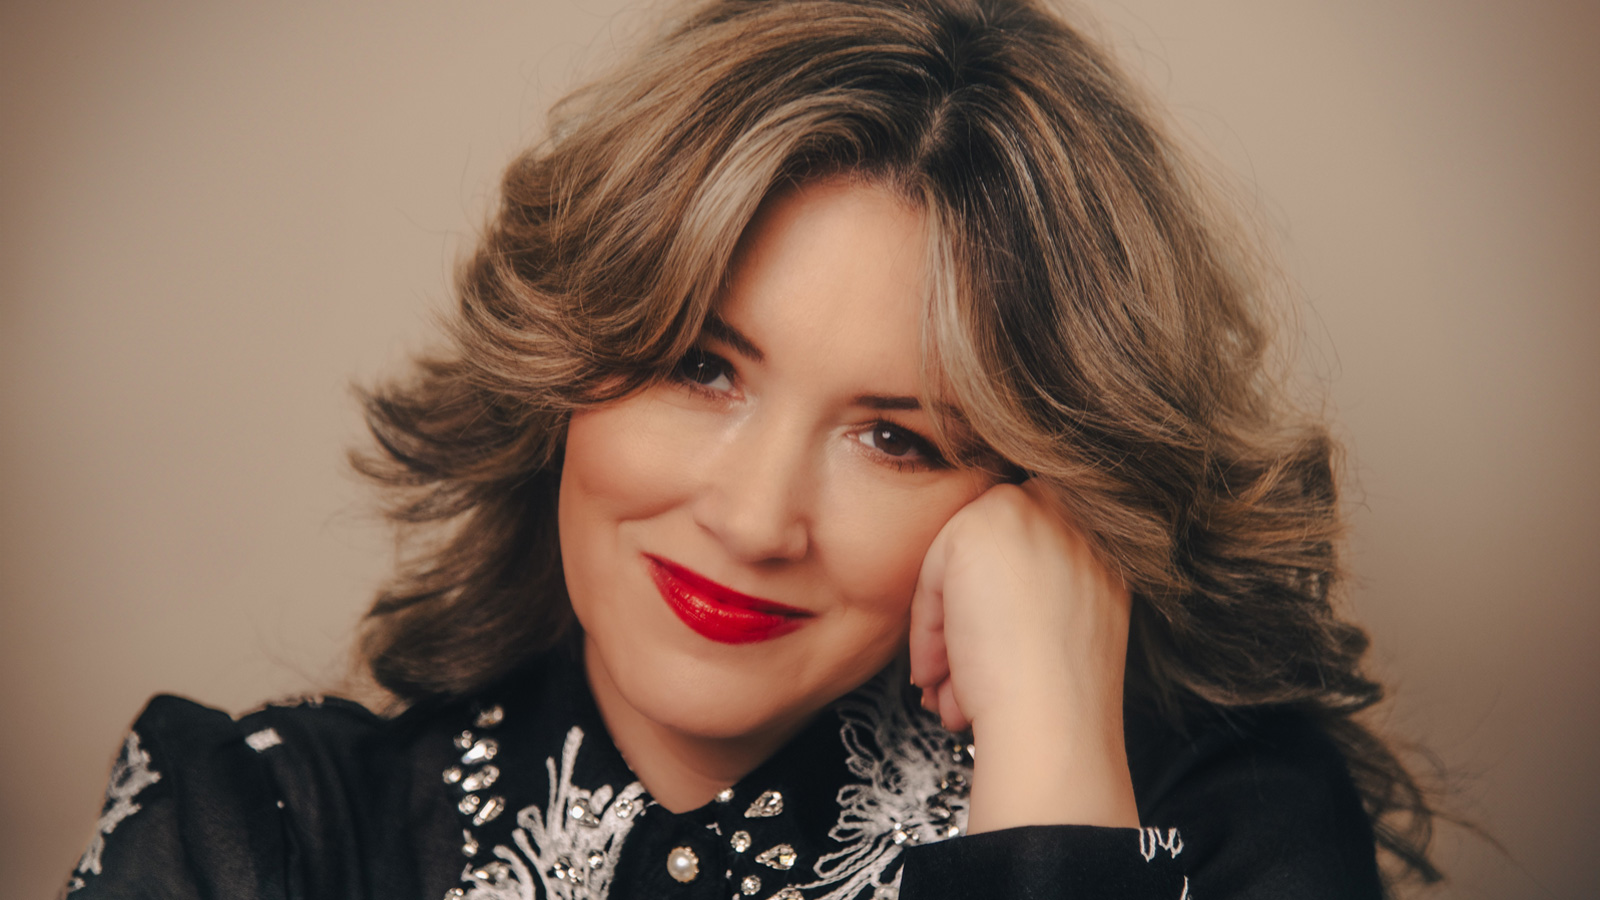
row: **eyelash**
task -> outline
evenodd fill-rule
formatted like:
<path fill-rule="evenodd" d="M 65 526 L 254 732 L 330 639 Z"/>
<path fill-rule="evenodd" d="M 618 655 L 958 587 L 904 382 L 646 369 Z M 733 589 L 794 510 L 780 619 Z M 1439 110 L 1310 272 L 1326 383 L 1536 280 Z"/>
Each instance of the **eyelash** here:
<path fill-rule="evenodd" d="M 877 419 L 857 434 L 871 434 L 886 429 L 896 431 L 919 457 L 912 460 L 893 456 L 856 438 L 856 443 L 877 462 L 901 472 L 909 472 L 947 468 L 947 464 L 929 439 L 913 429 L 887 419 Z M 727 400 L 727 392 L 709 387 L 689 374 L 692 365 L 697 372 L 712 367 L 717 374 L 710 381 L 727 376 L 731 381 L 735 373 L 734 366 L 726 359 L 708 351 L 697 348 L 686 354 L 673 369 L 671 377 L 674 382 L 697 396 L 715 400 Z"/>
<path fill-rule="evenodd" d="M 727 376 L 731 380 L 735 370 L 732 364 L 722 357 L 704 350 L 696 348 L 689 351 L 674 367 L 671 374 L 672 379 L 685 388 L 698 395 L 714 399 L 726 399 L 726 393 L 709 387 L 689 376 L 687 369 L 691 364 L 700 367 L 714 366 L 718 371 L 718 377 Z"/>
<path fill-rule="evenodd" d="M 910 472 L 948 468 L 948 466 L 929 440 L 917 432 L 897 423 L 880 418 L 859 434 L 872 434 L 885 429 L 889 429 L 899 433 L 911 446 L 911 451 L 919 455 L 914 459 L 892 456 L 883 451 L 868 446 L 860 440 L 855 441 L 876 457 L 899 472 Z"/>

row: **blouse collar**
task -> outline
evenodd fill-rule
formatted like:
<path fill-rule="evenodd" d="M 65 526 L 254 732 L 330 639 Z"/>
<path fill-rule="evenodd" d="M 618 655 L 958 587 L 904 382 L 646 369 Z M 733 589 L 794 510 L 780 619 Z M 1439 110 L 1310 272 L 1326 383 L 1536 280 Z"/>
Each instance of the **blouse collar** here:
<path fill-rule="evenodd" d="M 653 802 L 610 740 L 576 654 L 556 651 L 457 711 L 452 764 L 441 774 L 462 825 L 463 875 L 446 897 L 479 900 L 532 897 L 534 881 L 548 898 L 607 898 L 613 884 L 625 884 L 627 896 L 660 896 L 697 882 L 720 885 L 710 896 L 748 896 L 763 900 L 833 900 L 894 895 L 901 847 L 953 837 L 965 831 L 972 748 L 916 705 L 895 666 L 830 706 L 768 760 L 703 807 L 676 814 Z"/>

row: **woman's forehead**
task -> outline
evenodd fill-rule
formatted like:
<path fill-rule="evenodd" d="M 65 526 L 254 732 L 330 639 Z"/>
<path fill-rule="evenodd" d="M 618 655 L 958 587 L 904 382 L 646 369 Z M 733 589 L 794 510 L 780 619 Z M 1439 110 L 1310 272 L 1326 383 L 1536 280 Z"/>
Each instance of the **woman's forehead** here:
<path fill-rule="evenodd" d="M 817 361 L 822 353 L 832 364 L 900 383 L 901 390 L 916 391 L 920 386 L 922 327 L 926 304 L 924 224 L 920 213 L 883 188 L 852 181 L 829 180 L 779 192 L 763 203 L 741 240 L 707 332 L 712 337 L 735 338 L 729 343 L 752 357 L 778 366 Z"/>

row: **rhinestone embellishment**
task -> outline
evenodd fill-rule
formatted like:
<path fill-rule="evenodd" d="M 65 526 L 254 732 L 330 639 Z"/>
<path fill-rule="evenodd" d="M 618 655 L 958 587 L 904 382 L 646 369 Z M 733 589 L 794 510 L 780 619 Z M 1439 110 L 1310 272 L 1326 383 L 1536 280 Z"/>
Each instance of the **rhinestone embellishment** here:
<path fill-rule="evenodd" d="M 453 766 L 443 771 L 443 780 L 445 784 L 450 785 L 458 784 L 462 781 L 464 773 L 461 767 L 457 766 Z"/>
<path fill-rule="evenodd" d="M 666 862 L 668 873 L 674 880 L 683 883 L 688 883 L 693 881 L 699 873 L 699 861 L 697 856 L 691 848 L 680 845 L 669 852 Z"/>
<path fill-rule="evenodd" d="M 719 803 L 728 803 L 734 798 L 734 790 L 730 787 L 718 792 L 715 796 L 715 801 Z"/>
<path fill-rule="evenodd" d="M 505 801 L 503 797 L 493 796 L 482 804 L 481 808 L 477 811 L 472 820 L 475 825 L 482 825 L 498 817 L 505 808 Z"/>
<path fill-rule="evenodd" d="M 477 812 L 482 802 L 482 797 L 475 794 L 469 794 L 461 799 L 458 804 L 458 810 L 463 815 L 471 815 Z"/>
<path fill-rule="evenodd" d="M 749 832 L 741 830 L 735 832 L 730 839 L 730 846 L 735 853 L 742 853 L 749 849 L 752 844 L 752 838 Z"/>
<path fill-rule="evenodd" d="M 504 718 L 504 711 L 502 706 L 497 703 L 482 710 L 477 715 L 474 723 L 477 728 L 491 728 L 500 724 Z"/>
<path fill-rule="evenodd" d="M 761 885 L 761 881 L 759 877 L 755 875 L 748 875 L 742 879 L 740 887 L 741 893 L 747 896 L 751 896 L 759 892 Z"/>
<path fill-rule="evenodd" d="M 793 867 L 797 859 L 797 853 L 791 845 L 784 843 L 775 846 L 759 854 L 756 858 L 757 862 L 779 870 L 788 870 Z"/>
<path fill-rule="evenodd" d="M 599 869 L 604 863 L 606 858 L 604 853 L 598 850 L 592 850 L 588 853 L 586 861 L 590 869 Z"/>
<path fill-rule="evenodd" d="M 494 861 L 470 872 L 472 878 L 479 881 L 497 882 L 508 878 L 511 871 L 509 866 L 505 862 Z"/>
<path fill-rule="evenodd" d="M 575 885 L 582 885 L 585 880 L 584 872 L 575 866 L 568 857 L 560 857 L 554 863 L 551 872 L 558 880 L 567 881 Z"/>
<path fill-rule="evenodd" d="M 476 739 L 474 733 L 469 730 L 465 730 L 454 737 L 454 744 L 457 749 L 466 750 L 472 746 Z"/>
<path fill-rule="evenodd" d="M 467 776 L 461 781 L 461 788 L 468 792 L 475 792 L 492 786 L 497 780 L 500 774 L 498 767 L 491 765 L 485 765 L 482 769 Z"/>
<path fill-rule="evenodd" d="M 611 808 L 615 816 L 620 819 L 626 819 L 631 818 L 635 811 L 635 803 L 631 798 L 621 797 L 616 800 L 612 803 Z"/>
<path fill-rule="evenodd" d="M 804 900 L 803 896 L 798 889 L 791 887 L 785 887 L 773 895 L 772 900 Z"/>
<path fill-rule="evenodd" d="M 600 823 L 598 818 L 593 812 L 585 799 L 574 799 L 567 810 L 569 818 L 581 825 L 592 828 L 598 827 Z"/>
<path fill-rule="evenodd" d="M 492 738 L 483 738 L 472 742 L 469 748 L 463 753 L 461 760 L 462 764 L 472 765 L 494 759 L 498 753 L 498 742 Z M 463 736 L 470 735 L 470 732 L 464 732 Z M 461 744 L 458 736 L 458 746 Z"/>
<path fill-rule="evenodd" d="M 750 806 L 744 813 L 746 818 L 759 818 L 772 817 L 781 814 L 783 807 L 783 798 L 780 792 L 770 790 L 762 793 Z"/>
<path fill-rule="evenodd" d="M 895 845 L 902 845 L 906 843 L 921 843 L 918 835 L 913 831 L 908 830 L 906 826 L 899 822 L 893 822 L 890 837 L 892 841 Z"/>
<path fill-rule="evenodd" d="M 476 855 L 480 848 L 479 843 L 469 830 L 463 829 L 463 842 L 461 848 L 463 855 L 470 858 Z"/>

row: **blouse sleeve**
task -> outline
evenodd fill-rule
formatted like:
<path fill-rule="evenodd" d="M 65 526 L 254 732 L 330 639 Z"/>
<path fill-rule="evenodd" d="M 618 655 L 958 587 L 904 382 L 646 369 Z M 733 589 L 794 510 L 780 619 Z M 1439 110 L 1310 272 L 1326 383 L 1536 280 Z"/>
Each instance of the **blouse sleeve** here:
<path fill-rule="evenodd" d="M 255 752 L 238 724 L 228 715 L 173 696 L 156 696 L 137 719 L 113 766 L 103 809 L 88 847 L 69 877 L 64 895 L 71 900 L 150 898 L 185 900 L 227 896 L 244 900 L 281 900 L 285 896 L 283 831 L 278 803 Z"/>
<path fill-rule="evenodd" d="M 1373 832 L 1340 753 L 1312 722 L 1300 715 L 1282 714 L 1230 726 L 1161 750 L 1159 765 L 1134 768 L 1143 829 L 1125 829 L 1084 826 L 1039 826 L 1001 830 L 908 849 L 902 879 L 901 900 L 938 900 L 973 897 L 1137 900 L 1377 900 L 1383 896 L 1376 865 Z"/>

